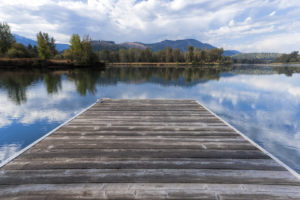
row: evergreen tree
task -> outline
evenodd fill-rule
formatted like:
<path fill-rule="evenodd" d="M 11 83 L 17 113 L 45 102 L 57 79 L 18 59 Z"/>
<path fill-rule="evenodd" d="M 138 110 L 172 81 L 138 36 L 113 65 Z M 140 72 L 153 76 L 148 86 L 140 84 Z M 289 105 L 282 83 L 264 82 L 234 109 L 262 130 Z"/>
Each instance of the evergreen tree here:
<path fill-rule="evenodd" d="M 48 42 L 49 47 L 51 54 L 51 56 L 54 56 L 58 54 L 58 51 L 56 50 L 55 39 L 52 37 Z"/>

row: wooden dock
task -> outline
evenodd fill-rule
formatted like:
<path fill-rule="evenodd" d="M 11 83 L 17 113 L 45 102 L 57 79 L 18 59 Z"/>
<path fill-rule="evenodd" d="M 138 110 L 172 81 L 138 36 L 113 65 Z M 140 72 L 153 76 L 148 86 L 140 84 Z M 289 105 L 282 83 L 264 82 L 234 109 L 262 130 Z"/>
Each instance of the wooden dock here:
<path fill-rule="evenodd" d="M 191 100 L 105 100 L 98 102 L 87 110 L 47 136 L 0 169 L 0 199 L 138 199 L 156 200 L 160 199 L 247 200 L 275 200 L 300 199 L 300 182 L 298 178 L 244 138 L 236 131 L 195 101 Z"/>

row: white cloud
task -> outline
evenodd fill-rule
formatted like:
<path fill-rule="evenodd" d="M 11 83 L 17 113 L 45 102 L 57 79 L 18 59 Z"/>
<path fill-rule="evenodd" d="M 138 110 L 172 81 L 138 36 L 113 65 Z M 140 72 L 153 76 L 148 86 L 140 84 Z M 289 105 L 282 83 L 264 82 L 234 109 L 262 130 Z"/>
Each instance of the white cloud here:
<path fill-rule="evenodd" d="M 276 11 L 274 11 L 270 13 L 269 16 L 274 16 L 276 13 Z"/>
<path fill-rule="evenodd" d="M 21 145 L 15 144 L 8 144 L 10 145 L 6 145 L 0 146 L 0 163 L 5 160 L 7 159 L 11 156 L 15 154 L 21 150 Z"/>
<path fill-rule="evenodd" d="M 76 111 L 67 111 L 56 107 L 63 101 L 67 101 L 72 98 L 72 95 L 76 89 L 73 83 L 65 81 L 62 81 L 62 86 L 65 92 L 56 94 L 54 96 L 48 95 L 45 87 L 41 85 L 37 87 L 32 88 L 26 92 L 27 104 L 17 105 L 12 101 L 11 101 L 5 93 L 0 93 L 0 128 L 12 124 L 14 120 L 18 123 L 26 124 L 30 124 L 34 123 L 39 120 L 47 120 L 49 123 L 54 122 L 61 122 L 65 121 L 71 117 Z M 37 101 L 39 106 L 37 106 Z"/>
<path fill-rule="evenodd" d="M 287 43 L 282 46 L 282 40 L 278 41 L 274 40 L 271 41 L 272 45 L 266 44 L 265 39 L 280 35 L 286 39 L 292 34 L 296 34 L 300 32 L 300 28 L 294 25 L 299 19 L 298 15 L 300 7 L 298 0 L 286 0 L 264 1 L 255 0 L 251 1 L 222 0 L 218 1 L 200 0 L 193 1 L 179 0 L 166 1 L 162 0 L 134 1 L 136 0 L 88 0 L 84 1 L 66 0 L 37 0 L 29 1 L 17 0 L 13 1 L 9 0 L 2 0 L 0 7 L 0 21 L 6 21 L 12 26 L 12 30 L 17 33 L 28 37 L 35 38 L 35 34 L 40 31 L 44 31 L 55 37 L 58 42 L 68 42 L 71 34 L 76 32 L 82 35 L 89 34 L 95 39 L 114 40 L 118 42 L 130 41 L 153 42 L 165 39 L 174 39 L 193 38 L 212 43 L 217 46 L 224 45 L 225 49 L 235 47 L 239 50 L 250 51 L 255 51 L 267 47 L 266 51 L 291 51 L 300 46 L 300 42 L 296 39 L 295 44 Z M 256 45 L 250 45 L 256 41 Z"/>

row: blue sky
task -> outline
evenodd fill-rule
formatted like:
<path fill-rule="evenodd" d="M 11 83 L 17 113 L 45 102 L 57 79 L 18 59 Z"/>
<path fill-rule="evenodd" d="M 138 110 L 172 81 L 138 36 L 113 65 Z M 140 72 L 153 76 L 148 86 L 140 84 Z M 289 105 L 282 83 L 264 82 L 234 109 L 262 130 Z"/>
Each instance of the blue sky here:
<path fill-rule="evenodd" d="M 179 0 L 96 0 L 1 0 L 0 9 L 0 21 L 5 21 L 10 24 L 13 32 L 30 38 L 35 38 L 36 33 L 40 31 L 47 32 L 59 42 L 68 43 L 71 33 L 78 33 L 82 36 L 88 34 L 94 39 L 101 40 L 112 40 L 117 42 L 136 41 L 147 43 L 156 42 L 166 39 L 180 39 L 193 38 L 226 49 L 234 49 L 246 52 L 289 52 L 295 50 L 300 50 L 300 0 L 294 0 Z"/>

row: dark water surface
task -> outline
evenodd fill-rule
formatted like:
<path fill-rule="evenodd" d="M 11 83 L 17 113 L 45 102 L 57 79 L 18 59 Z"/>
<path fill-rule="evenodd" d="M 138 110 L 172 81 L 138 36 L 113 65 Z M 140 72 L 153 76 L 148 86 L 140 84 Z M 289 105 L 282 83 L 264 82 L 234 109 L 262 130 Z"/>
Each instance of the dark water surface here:
<path fill-rule="evenodd" d="M 300 174 L 300 67 L 268 67 L 246 66 L 240 67 L 229 67 L 209 68 L 201 67 L 179 68 L 152 68 L 148 67 L 138 68 L 111 68 L 104 70 L 79 70 L 46 72 L 12 71 L 0 71 L 0 162 L 19 151 L 93 103 L 99 98 L 160 98 L 183 99 L 194 99 L 199 101 L 292 168 Z"/>

